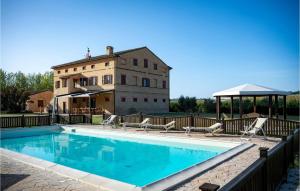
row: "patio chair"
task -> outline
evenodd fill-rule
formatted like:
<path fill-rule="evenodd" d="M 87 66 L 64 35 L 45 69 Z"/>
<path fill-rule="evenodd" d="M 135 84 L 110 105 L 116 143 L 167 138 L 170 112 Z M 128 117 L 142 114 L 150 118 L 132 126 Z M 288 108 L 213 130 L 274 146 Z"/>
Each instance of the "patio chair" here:
<path fill-rule="evenodd" d="M 123 126 L 123 128 L 130 127 L 136 127 L 137 126 L 141 128 L 145 128 L 143 127 L 149 125 L 150 118 L 146 118 L 140 123 L 130 123 L 126 122 L 119 124 Z"/>
<path fill-rule="evenodd" d="M 118 115 L 111 115 L 111 116 L 107 118 L 107 119 L 102 121 L 101 125 L 112 125 L 110 126 L 115 125 L 115 120 L 117 116 Z"/>
<path fill-rule="evenodd" d="M 242 133 L 241 139 L 245 139 L 244 137 L 245 135 L 249 135 L 250 137 L 247 139 L 245 140 L 249 140 L 253 137 L 256 136 L 259 131 L 262 131 L 264 137 L 266 140 L 266 136 L 264 131 L 263 128 L 264 125 L 268 119 L 269 118 L 258 118 L 249 126 L 245 126 L 245 130 L 240 132 Z"/>
<path fill-rule="evenodd" d="M 213 135 L 216 133 L 223 131 L 222 127 L 221 129 L 222 125 L 221 123 L 216 123 L 208 127 L 184 127 L 182 128 L 186 130 L 185 134 L 189 135 L 192 129 L 193 130 L 199 130 L 204 131 L 208 133 L 211 133 Z"/>
<path fill-rule="evenodd" d="M 152 128 L 164 128 L 167 133 L 168 131 L 169 130 L 173 128 L 175 128 L 175 121 L 172 121 L 167 124 L 163 125 L 159 125 L 147 124 L 142 126 L 142 128 L 144 128 L 145 132 L 149 127 Z"/>

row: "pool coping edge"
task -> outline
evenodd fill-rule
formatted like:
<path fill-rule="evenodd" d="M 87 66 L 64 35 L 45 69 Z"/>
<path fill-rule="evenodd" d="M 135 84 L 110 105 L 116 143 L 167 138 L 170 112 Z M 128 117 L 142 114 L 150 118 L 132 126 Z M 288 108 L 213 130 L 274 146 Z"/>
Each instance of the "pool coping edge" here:
<path fill-rule="evenodd" d="M 121 189 L 125 191 L 142 191 L 141 187 L 138 187 L 134 185 L 119 181 L 101 176 L 89 173 L 83 171 L 68 167 L 55 163 L 45 160 L 34 157 L 2 148 L 0 148 L 0 155 L 2 155 L 12 159 L 43 170 L 55 173 L 62 176 L 74 179 L 74 180 L 85 183 L 94 187 L 99 188 L 103 190 L 107 190 L 112 191 L 119 190 Z"/>
<path fill-rule="evenodd" d="M 105 190 L 114 190 L 135 191 L 139 191 L 144 190 L 148 191 L 157 190 L 164 190 L 169 189 L 175 187 L 184 182 L 208 171 L 209 170 L 230 159 L 242 152 L 253 146 L 255 144 L 249 142 L 243 143 L 241 141 L 240 145 L 234 147 L 217 156 L 180 171 L 176 173 L 154 182 L 141 187 L 131 184 L 97 175 L 65 166 L 52 162 L 9 150 L 8 149 L 0 148 L 0 154 L 24 163 L 38 168 L 44 170 L 48 171 L 53 172 L 60 175 L 71 178 L 77 181 L 82 182 L 95 187 Z M 200 141 L 196 138 L 188 137 L 164 136 L 160 135 L 159 137 L 163 138 L 173 138 L 187 140 L 195 140 Z M 73 128 L 78 129 L 82 129 L 81 127 L 63 126 L 58 126 L 64 130 Z M 96 131 L 100 132 L 104 129 L 91 129 L 92 131 Z M 201 139 L 207 141 L 216 141 L 209 138 L 207 139 Z M 127 132 L 123 132 L 124 133 L 135 134 L 139 134 L 137 133 Z M 145 134 L 142 136 L 154 136 Z M 108 132 L 113 132 L 108 130 L 104 130 Z M 236 142 L 227 141 L 233 143 L 238 143 Z"/>

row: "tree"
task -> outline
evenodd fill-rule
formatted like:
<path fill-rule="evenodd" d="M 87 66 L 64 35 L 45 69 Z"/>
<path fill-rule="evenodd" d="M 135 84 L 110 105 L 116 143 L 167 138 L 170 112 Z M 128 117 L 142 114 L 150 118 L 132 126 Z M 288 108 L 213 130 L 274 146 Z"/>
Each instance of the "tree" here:
<path fill-rule="evenodd" d="M 180 98 L 178 100 L 178 107 L 180 111 L 185 112 L 196 112 L 198 110 L 197 106 L 197 102 L 195 97 L 188 97 L 180 96 Z"/>
<path fill-rule="evenodd" d="M 0 77 L 1 83 L 0 81 L 1 97 L 1 111 L 12 113 L 16 113 L 24 111 L 26 106 L 26 101 L 28 100 L 30 93 L 36 91 L 40 91 L 48 89 L 53 89 L 53 72 L 47 72 L 43 74 L 37 73 L 39 74 L 30 74 L 26 75 L 22 72 L 12 73 L 8 73 L 1 69 L 0 70 Z"/>
<path fill-rule="evenodd" d="M 204 102 L 203 107 L 204 105 L 203 111 L 206 113 L 215 113 L 216 111 L 216 105 L 215 105 L 216 103 L 214 99 L 208 98 L 209 99 L 204 99 Z"/>
<path fill-rule="evenodd" d="M 170 102 L 170 112 L 180 112 L 179 106 L 178 102 Z"/>

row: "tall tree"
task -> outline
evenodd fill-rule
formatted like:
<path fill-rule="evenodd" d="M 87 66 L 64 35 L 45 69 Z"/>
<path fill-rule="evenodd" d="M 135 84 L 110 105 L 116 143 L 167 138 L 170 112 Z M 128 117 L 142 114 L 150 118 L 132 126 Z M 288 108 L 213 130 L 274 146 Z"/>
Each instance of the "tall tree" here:
<path fill-rule="evenodd" d="M 49 89 L 53 89 L 53 72 L 47 72 L 43 74 L 37 73 L 39 74 L 30 74 L 26 75 L 22 72 L 12 73 L 8 73 L 1 69 L 0 68 L 0 72 L 1 104 L 1 111 L 13 113 L 24 111 L 26 106 L 26 102 L 31 92 L 44 90 Z"/>

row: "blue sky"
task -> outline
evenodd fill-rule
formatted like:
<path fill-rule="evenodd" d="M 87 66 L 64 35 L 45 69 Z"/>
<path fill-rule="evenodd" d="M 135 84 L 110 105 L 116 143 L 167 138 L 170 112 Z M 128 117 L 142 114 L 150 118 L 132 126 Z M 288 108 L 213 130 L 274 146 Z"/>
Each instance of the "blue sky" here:
<path fill-rule="evenodd" d="M 143 46 L 147 46 L 168 64 L 173 67 L 171 74 L 171 99 L 181 95 L 201 97 L 211 97 L 213 92 L 246 83 L 252 83 L 285 90 L 297 90 L 299 86 L 299 19 L 298 0 L 214 0 L 179 0 L 64 0 L 1 0 L 1 68 L 7 71 L 22 71 L 26 73 L 43 72 L 50 70 L 51 66 L 83 58 L 88 46 L 91 50 L 92 56 L 103 54 L 107 45 L 113 45 L 116 51 Z"/>

